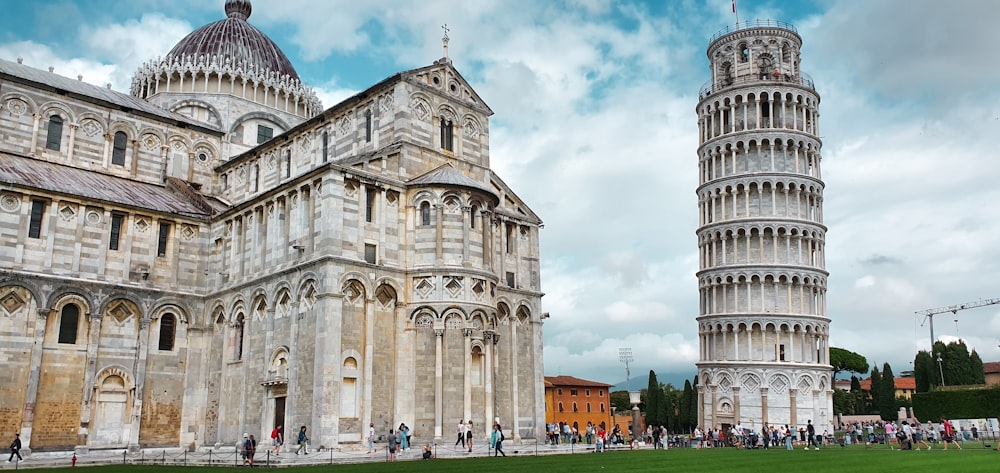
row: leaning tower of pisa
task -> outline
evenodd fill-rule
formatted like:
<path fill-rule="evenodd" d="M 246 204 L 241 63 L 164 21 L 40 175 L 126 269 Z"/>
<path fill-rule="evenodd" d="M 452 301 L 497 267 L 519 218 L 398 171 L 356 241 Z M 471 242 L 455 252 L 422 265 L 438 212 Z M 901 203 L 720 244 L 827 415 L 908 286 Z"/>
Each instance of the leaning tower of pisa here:
<path fill-rule="evenodd" d="M 828 350 L 829 322 L 825 302 L 828 273 L 823 259 L 826 228 L 822 222 L 822 183 L 818 111 L 820 98 L 810 77 L 800 71 L 801 38 L 792 24 L 774 21 L 753 21 L 727 27 L 712 37 L 707 51 L 712 77 L 701 89 L 697 109 L 699 132 L 698 228 L 700 313 L 698 317 L 700 348 L 698 367 L 699 421 L 703 427 L 725 427 L 739 423 L 748 428 L 776 424 L 804 427 L 810 419 L 819 433 L 832 427 L 832 389 Z"/>

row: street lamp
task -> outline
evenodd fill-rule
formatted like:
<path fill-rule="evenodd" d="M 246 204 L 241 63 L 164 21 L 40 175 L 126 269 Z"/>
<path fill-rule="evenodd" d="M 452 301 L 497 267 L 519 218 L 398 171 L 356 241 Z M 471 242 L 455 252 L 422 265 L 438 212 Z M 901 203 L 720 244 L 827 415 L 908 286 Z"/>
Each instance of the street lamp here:
<path fill-rule="evenodd" d="M 942 363 L 942 358 L 939 352 L 936 360 L 939 366 L 939 371 L 941 379 L 941 386 L 945 386 L 944 376 L 943 372 Z"/>
<path fill-rule="evenodd" d="M 630 391 L 630 375 L 629 364 L 634 360 L 631 348 L 621 347 L 623 348 L 619 348 L 619 358 L 621 362 L 625 365 L 626 373 L 626 385 L 627 391 Z"/>

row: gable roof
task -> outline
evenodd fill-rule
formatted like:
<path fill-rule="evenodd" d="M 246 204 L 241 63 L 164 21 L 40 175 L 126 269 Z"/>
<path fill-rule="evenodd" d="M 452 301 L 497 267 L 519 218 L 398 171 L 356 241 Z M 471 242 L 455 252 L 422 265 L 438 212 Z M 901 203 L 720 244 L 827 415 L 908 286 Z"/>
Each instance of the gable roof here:
<path fill-rule="evenodd" d="M 984 370 L 984 374 L 991 374 L 1000 373 L 1000 362 L 984 362 L 983 365 Z"/>
<path fill-rule="evenodd" d="M 895 389 L 900 390 L 908 389 L 909 390 L 915 390 L 916 385 L 915 382 L 915 378 L 911 377 L 894 377 L 894 385 Z M 867 391 L 871 390 L 871 377 L 860 381 L 861 390 Z"/>
<path fill-rule="evenodd" d="M 125 207 L 136 208 L 194 218 L 208 218 L 225 206 L 213 199 L 205 198 L 200 202 L 187 195 L 185 191 L 173 191 L 166 186 L 152 184 L 21 156 L 0 152 L 0 187 L 34 189 L 61 195 L 70 195 L 99 202 L 113 203 Z"/>
<path fill-rule="evenodd" d="M 571 386 L 594 387 L 611 387 L 615 385 L 586 380 L 570 376 L 545 376 L 544 379 L 546 385 L 554 386 Z"/>
<path fill-rule="evenodd" d="M 469 83 L 453 65 L 449 59 L 443 58 L 436 61 L 431 65 L 406 71 L 400 73 L 402 80 L 420 87 L 430 89 L 442 95 L 449 96 L 453 99 L 464 103 L 469 106 L 480 110 L 488 115 L 494 115 L 492 110 Z M 457 84 L 455 90 L 451 91 L 451 83 L 444 81 L 439 84 L 434 84 L 433 78 L 435 76 L 454 79 Z"/>
<path fill-rule="evenodd" d="M 183 115 L 162 109 L 140 98 L 104 87 L 100 87 L 78 80 L 74 80 L 55 73 L 41 70 L 21 64 L 0 59 L 0 78 L 5 78 L 41 89 L 56 92 L 62 91 L 77 99 L 150 117 L 163 121 L 195 128 L 202 132 L 218 135 L 223 134 L 210 124 L 197 121 Z"/>
<path fill-rule="evenodd" d="M 450 163 L 446 163 L 424 174 L 407 181 L 407 186 L 419 186 L 434 185 L 466 187 L 484 192 L 492 196 L 498 201 L 499 197 L 492 189 L 466 176 L 453 167 Z"/>

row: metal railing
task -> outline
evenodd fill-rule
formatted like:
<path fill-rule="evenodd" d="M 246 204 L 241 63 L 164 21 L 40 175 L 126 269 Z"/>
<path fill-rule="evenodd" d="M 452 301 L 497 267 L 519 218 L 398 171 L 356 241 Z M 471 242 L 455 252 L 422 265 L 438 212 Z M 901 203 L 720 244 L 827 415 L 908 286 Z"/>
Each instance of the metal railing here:
<path fill-rule="evenodd" d="M 699 100 L 702 100 L 711 95 L 717 93 L 734 86 L 758 82 L 765 84 L 786 84 L 799 85 L 814 91 L 815 91 L 814 81 L 808 74 L 802 73 L 798 75 L 792 75 L 784 74 L 777 76 L 770 74 L 747 74 L 723 80 L 717 84 L 713 84 L 712 80 L 706 81 L 699 90 Z"/>
<path fill-rule="evenodd" d="M 785 29 L 797 34 L 797 29 L 791 24 L 787 22 L 779 20 L 771 20 L 750 20 L 725 27 L 714 34 L 710 39 L 709 43 L 713 42 L 721 37 L 736 31 L 752 28 L 765 27 L 775 27 Z"/>

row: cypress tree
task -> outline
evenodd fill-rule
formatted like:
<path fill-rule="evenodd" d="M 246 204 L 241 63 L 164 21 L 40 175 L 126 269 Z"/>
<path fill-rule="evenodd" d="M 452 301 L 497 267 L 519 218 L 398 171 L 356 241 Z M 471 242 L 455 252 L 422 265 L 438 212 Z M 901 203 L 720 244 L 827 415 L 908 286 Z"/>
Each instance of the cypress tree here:
<path fill-rule="evenodd" d="M 660 406 L 662 395 L 662 390 L 659 385 L 654 371 L 650 369 L 649 373 L 645 407 L 647 425 L 659 425 L 664 421 L 660 417 Z"/>
<path fill-rule="evenodd" d="M 895 421 L 898 408 L 898 404 L 896 400 L 895 389 L 894 376 L 890 365 L 886 362 L 883 366 L 881 377 L 879 401 L 879 412 L 883 419 Z"/>
<path fill-rule="evenodd" d="M 886 419 L 887 413 L 883 413 L 879 410 L 881 406 L 880 402 L 881 396 L 881 376 L 876 366 L 872 368 L 870 376 L 870 387 L 869 394 L 871 399 L 869 412 L 879 414 L 884 419 Z"/>

